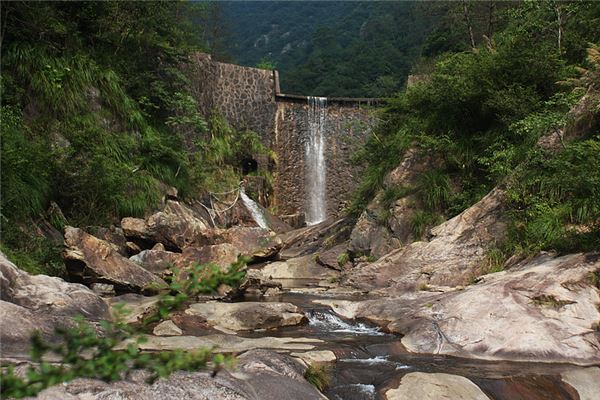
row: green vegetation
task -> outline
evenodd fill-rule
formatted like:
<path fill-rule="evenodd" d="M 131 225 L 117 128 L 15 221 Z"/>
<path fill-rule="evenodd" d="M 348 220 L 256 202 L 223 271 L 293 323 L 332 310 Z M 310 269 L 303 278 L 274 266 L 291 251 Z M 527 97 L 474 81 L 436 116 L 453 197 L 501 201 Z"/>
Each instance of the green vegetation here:
<path fill-rule="evenodd" d="M 350 256 L 348 252 L 344 252 L 340 254 L 339 254 L 337 258 L 337 262 L 340 267 L 342 267 L 347 264 L 350 260 Z"/>
<path fill-rule="evenodd" d="M 82 318 L 76 319 L 74 327 L 57 329 L 58 344 L 46 343 L 38 333 L 32 339 L 31 360 L 37 365 L 29 367 L 25 378 L 16 375 L 13 367 L 7 367 L 0 375 L 2 397 L 11 397 L 20 398 L 35 395 L 47 387 L 82 377 L 100 379 L 108 382 L 124 379 L 132 370 L 141 369 L 151 372 L 147 381 L 151 382 L 160 377 L 165 377 L 178 370 L 194 371 L 212 365 L 215 371 L 224 363 L 231 364 L 233 360 L 220 354 L 212 355 L 212 349 L 202 349 L 195 351 L 163 351 L 152 353 L 142 353 L 137 347 L 146 340 L 142 328 L 168 317 L 169 313 L 180 308 L 184 303 L 200 294 L 214 292 L 220 284 L 238 285 L 244 275 L 243 269 L 246 259 L 241 258 L 224 273 L 215 265 L 195 265 L 184 271 L 176 271 L 169 287 L 160 294 L 155 313 L 142 321 L 141 327 L 129 325 L 123 321 L 128 312 L 124 307 L 117 308 L 113 322 L 101 321 L 101 332 Z M 50 363 L 43 357 L 50 354 L 60 357 L 60 364 Z M 186 279 L 181 279 L 184 272 Z"/>
<path fill-rule="evenodd" d="M 201 197 L 208 191 L 222 191 L 238 186 L 241 174 L 239 160 L 249 153 L 258 154 L 265 151 L 254 132 L 235 132 L 221 117 L 206 121 L 199 115 L 182 68 L 191 52 L 203 49 L 202 28 L 195 22 L 212 8 L 205 5 L 186 1 L 155 3 L 113 2 L 8 2 L 2 6 L 2 41 L 0 94 L 1 100 L 1 164 L 0 235 L 2 248 L 26 270 L 33 273 L 60 274 L 58 249 L 46 240 L 39 240 L 39 227 L 47 222 L 60 232 L 66 223 L 79 226 L 106 225 L 116 222 L 123 216 L 142 216 L 160 205 L 164 184 L 174 186 L 185 199 Z M 61 221 L 53 220 L 47 210 L 53 201 L 65 215 Z"/>
<path fill-rule="evenodd" d="M 414 70 L 418 73 L 427 73 L 427 77 L 390 99 L 387 107 L 381 114 L 382 121 L 362 152 L 355 158 L 367 166 L 363 181 L 349 210 L 354 215 L 358 215 L 382 187 L 385 175 L 400 163 L 407 149 L 411 147 L 435 160 L 430 169 L 419 177 L 414 192 L 417 210 L 412 221 L 414 235 L 420 238 L 428 225 L 438 218 L 450 218 L 473 204 L 498 184 L 507 187 L 510 234 L 507 242 L 498 244 L 502 250 L 490 255 L 491 269 L 498 270 L 506 257 L 516 253 L 530 254 L 549 249 L 565 252 L 596 249 L 600 246 L 600 180 L 600 138 L 598 134 L 598 107 L 600 96 L 597 92 L 600 60 L 596 44 L 600 42 L 600 6 L 593 2 L 541 2 L 516 2 L 488 11 L 499 22 L 489 36 L 484 4 L 467 2 L 468 12 L 477 17 L 469 20 L 474 32 L 473 37 L 460 33 L 461 25 L 449 23 L 458 19 L 457 4 L 433 5 L 442 14 L 425 43 L 422 62 Z M 588 99 L 580 120 L 572 120 L 568 112 L 587 91 Z M 553 133 L 559 137 L 557 150 L 539 148 L 537 143 L 540 138 Z M 384 199 L 393 198 L 392 194 L 385 189 Z M 570 16 L 565 19 L 557 20 L 557 14 Z"/>
<path fill-rule="evenodd" d="M 282 89 L 285 93 L 292 93 L 328 96 L 381 97 L 390 95 L 402 88 L 412 63 L 418 58 L 420 48 L 431 19 L 416 2 L 257 2 L 220 2 L 224 24 L 228 24 L 232 35 L 223 39 L 228 44 L 227 51 L 233 59 L 242 64 L 252 66 L 263 64 L 264 60 L 269 60 L 269 66 L 276 65 L 280 73 Z"/>
<path fill-rule="evenodd" d="M 320 391 L 322 391 L 327 388 L 331 380 L 332 368 L 329 364 L 325 363 L 314 363 L 309 365 L 304 374 L 305 379 L 314 386 Z"/>

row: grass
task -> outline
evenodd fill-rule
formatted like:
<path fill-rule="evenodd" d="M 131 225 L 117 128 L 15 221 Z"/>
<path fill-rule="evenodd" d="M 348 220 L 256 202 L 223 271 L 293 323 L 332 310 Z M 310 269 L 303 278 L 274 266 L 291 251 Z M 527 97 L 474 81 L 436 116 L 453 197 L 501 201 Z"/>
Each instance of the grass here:
<path fill-rule="evenodd" d="M 342 267 L 350 261 L 350 257 L 348 253 L 349 252 L 344 252 L 340 254 L 339 254 L 337 258 L 337 262 L 340 267 Z"/>
<path fill-rule="evenodd" d="M 325 363 L 315 363 L 308 366 L 304 374 L 305 379 L 314 386 L 320 391 L 325 390 L 331 382 L 332 370 L 331 366 Z"/>

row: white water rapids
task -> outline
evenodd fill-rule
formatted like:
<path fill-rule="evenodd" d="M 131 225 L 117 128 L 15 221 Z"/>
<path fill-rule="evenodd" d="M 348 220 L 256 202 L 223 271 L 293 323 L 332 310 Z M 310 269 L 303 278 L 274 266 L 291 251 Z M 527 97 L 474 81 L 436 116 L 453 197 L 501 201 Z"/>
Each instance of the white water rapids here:
<path fill-rule="evenodd" d="M 308 127 L 309 135 L 305 145 L 306 173 L 306 194 L 307 198 L 306 221 L 307 225 L 313 225 L 321 222 L 326 219 L 326 175 L 325 150 L 325 134 L 324 129 L 326 117 L 326 98 L 308 96 Z"/>

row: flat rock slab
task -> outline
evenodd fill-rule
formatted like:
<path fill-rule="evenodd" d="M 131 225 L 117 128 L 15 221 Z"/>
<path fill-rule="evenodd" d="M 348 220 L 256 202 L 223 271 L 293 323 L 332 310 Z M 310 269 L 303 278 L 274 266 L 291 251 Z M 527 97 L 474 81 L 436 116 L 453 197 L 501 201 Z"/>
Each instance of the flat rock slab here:
<path fill-rule="evenodd" d="M 177 336 L 167 337 L 147 336 L 147 341 L 138 345 L 141 351 L 184 350 L 192 350 L 206 348 L 213 348 L 215 352 L 222 353 L 239 353 L 255 349 L 267 349 L 279 351 L 304 351 L 313 350 L 316 345 L 324 342 L 318 339 L 275 337 L 247 338 L 239 337 L 234 335 L 216 334 L 197 337 L 195 336 Z"/>
<path fill-rule="evenodd" d="M 141 322 L 144 318 L 152 313 L 156 310 L 156 305 L 160 297 L 156 296 L 149 297 L 135 294 L 126 294 L 124 295 L 109 298 L 107 301 L 111 308 L 112 313 L 114 314 L 117 308 L 123 308 L 126 313 L 124 317 L 124 322 L 131 324 Z"/>
<path fill-rule="evenodd" d="M 331 363 L 336 362 L 337 358 L 334 352 L 330 350 L 312 350 L 314 351 L 300 352 L 295 352 L 290 354 L 291 356 L 296 357 L 300 359 L 308 365 L 323 363 Z"/>
<path fill-rule="evenodd" d="M 600 270 L 600 253 L 595 253 L 569 255 L 557 258 L 546 255 L 503 272 L 485 275 L 479 283 L 452 292 L 434 293 L 423 291 L 401 293 L 399 296 L 359 302 L 343 301 L 320 301 L 331 306 L 336 313 L 348 318 L 365 318 L 394 333 L 402 334 L 402 344 L 410 351 L 418 353 L 443 354 L 479 359 L 545 362 L 563 362 L 581 365 L 598 365 L 600 361 L 600 343 L 596 325 L 600 318 L 600 295 L 593 278 Z"/>
<path fill-rule="evenodd" d="M 186 311 L 186 314 L 199 316 L 207 320 L 210 325 L 235 331 L 239 331 L 261 329 L 271 329 L 280 327 L 298 325 L 307 319 L 298 307 L 290 303 L 264 302 L 245 302 L 233 303 L 211 302 L 191 304 Z"/>
<path fill-rule="evenodd" d="M 400 385 L 396 388 L 385 391 L 385 398 L 388 400 L 461 400 L 490 400 L 481 390 L 478 386 L 465 377 L 441 373 L 432 373 L 412 372 L 404 376 L 401 380 Z"/>
<path fill-rule="evenodd" d="M 581 400 L 597 400 L 600 396 L 600 367 L 591 367 L 591 368 L 571 370 L 561 374 L 562 380 L 574 388 L 578 393 Z"/>

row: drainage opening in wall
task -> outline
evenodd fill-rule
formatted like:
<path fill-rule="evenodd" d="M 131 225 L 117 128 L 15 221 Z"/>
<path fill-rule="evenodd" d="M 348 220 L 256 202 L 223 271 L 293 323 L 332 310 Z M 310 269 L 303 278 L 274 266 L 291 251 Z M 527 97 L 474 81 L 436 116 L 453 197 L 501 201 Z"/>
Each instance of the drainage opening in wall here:
<path fill-rule="evenodd" d="M 246 158 L 242 160 L 242 169 L 243 175 L 247 175 L 251 173 L 256 172 L 258 169 L 258 165 L 257 161 L 251 158 Z"/>

